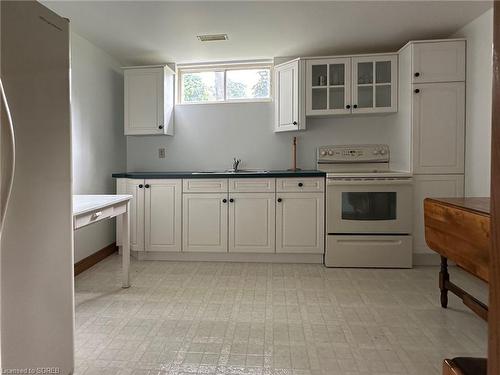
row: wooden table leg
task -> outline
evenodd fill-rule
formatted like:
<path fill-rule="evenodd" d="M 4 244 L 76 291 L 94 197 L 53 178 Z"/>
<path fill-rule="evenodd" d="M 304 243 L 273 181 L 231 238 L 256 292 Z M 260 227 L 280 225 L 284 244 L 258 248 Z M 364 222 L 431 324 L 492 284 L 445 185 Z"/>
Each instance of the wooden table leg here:
<path fill-rule="evenodd" d="M 122 214 L 122 231 L 121 235 L 122 245 L 122 288 L 129 288 L 130 286 L 129 274 L 130 258 L 130 202 L 128 202 L 126 212 Z"/>
<path fill-rule="evenodd" d="M 439 285 L 441 292 L 440 297 L 441 305 L 443 308 L 447 308 L 448 304 L 448 293 L 447 284 L 449 281 L 450 275 L 449 277 L 447 259 L 448 258 L 441 256 L 441 267 L 439 275 Z"/>

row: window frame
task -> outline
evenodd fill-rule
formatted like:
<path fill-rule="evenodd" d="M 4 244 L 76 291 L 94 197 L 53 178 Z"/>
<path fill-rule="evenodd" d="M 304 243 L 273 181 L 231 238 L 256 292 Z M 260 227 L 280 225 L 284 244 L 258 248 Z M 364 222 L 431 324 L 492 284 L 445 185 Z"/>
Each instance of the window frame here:
<path fill-rule="evenodd" d="M 220 104 L 245 103 L 259 103 L 272 102 L 273 98 L 273 62 L 265 60 L 267 61 L 255 61 L 232 63 L 189 64 L 179 64 L 177 67 L 177 76 L 176 105 L 197 105 Z M 233 70 L 251 70 L 254 69 L 269 69 L 269 97 L 263 98 L 227 99 L 227 72 Z M 197 73 L 200 72 L 223 72 L 224 84 L 224 100 L 185 102 L 183 100 L 183 75 L 187 73 Z"/>

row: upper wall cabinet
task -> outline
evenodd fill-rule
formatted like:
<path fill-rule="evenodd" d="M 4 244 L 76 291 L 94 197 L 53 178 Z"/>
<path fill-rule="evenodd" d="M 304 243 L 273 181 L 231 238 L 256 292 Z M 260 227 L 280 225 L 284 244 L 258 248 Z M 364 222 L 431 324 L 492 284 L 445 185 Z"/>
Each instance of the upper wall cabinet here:
<path fill-rule="evenodd" d="M 439 41 L 413 42 L 412 46 L 413 78 L 413 83 L 460 82 L 465 80 L 465 62 L 466 58 L 465 45 L 465 40 L 455 40 L 445 41 L 441 40 Z"/>
<path fill-rule="evenodd" d="M 353 57 L 352 60 L 352 113 L 372 113 L 397 112 L 397 55 L 384 55 L 382 56 L 373 56 Z"/>
<path fill-rule="evenodd" d="M 304 96 L 304 61 L 297 59 L 278 65 L 274 67 L 275 101 L 275 132 L 305 130 Z"/>
<path fill-rule="evenodd" d="M 306 72 L 306 85 L 308 89 L 306 97 L 306 115 L 323 115 L 346 114 L 351 113 L 351 58 L 334 58 L 330 59 L 308 60 Z"/>
<path fill-rule="evenodd" d="M 124 68 L 124 108 L 125 112 L 124 117 L 125 124 L 124 125 L 125 135 L 173 135 L 174 81 L 175 83 L 175 72 L 165 65 L 158 66 L 130 67 Z"/>
<path fill-rule="evenodd" d="M 465 104 L 465 82 L 447 82 L 443 83 L 413 84 L 412 122 L 413 126 L 413 172 L 417 174 L 431 174 L 464 173 Z"/>
<path fill-rule="evenodd" d="M 306 116 L 319 116 L 343 114 L 397 112 L 397 54 L 390 55 L 356 56 L 325 59 L 313 59 L 307 60 L 306 79 Z"/>

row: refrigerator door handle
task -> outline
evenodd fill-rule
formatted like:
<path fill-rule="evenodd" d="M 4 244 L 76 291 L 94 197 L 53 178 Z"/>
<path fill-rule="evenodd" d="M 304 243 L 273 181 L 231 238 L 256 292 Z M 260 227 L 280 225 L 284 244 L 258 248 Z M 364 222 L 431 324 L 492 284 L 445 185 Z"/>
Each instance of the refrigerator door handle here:
<path fill-rule="evenodd" d="M 0 87 L 1 99 L 3 103 L 2 120 L 6 117 L 7 121 L 2 121 L 0 132 L 1 136 L 0 159 L 0 237 L 3 229 L 5 217 L 12 189 L 15 167 L 15 136 L 13 123 L 7 99 L 1 77 L 0 79 Z"/>

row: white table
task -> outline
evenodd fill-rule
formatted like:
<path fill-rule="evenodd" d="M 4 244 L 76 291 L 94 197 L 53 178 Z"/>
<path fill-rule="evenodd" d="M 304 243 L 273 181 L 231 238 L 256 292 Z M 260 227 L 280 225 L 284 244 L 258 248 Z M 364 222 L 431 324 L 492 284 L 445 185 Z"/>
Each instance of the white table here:
<path fill-rule="evenodd" d="M 130 242 L 129 238 L 130 222 L 130 214 L 129 216 L 131 195 L 73 195 L 73 228 L 76 230 L 83 227 L 106 219 L 110 219 L 122 214 L 122 274 L 122 287 L 126 288 L 130 287 L 129 277 L 130 255 Z"/>

